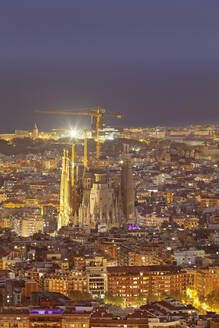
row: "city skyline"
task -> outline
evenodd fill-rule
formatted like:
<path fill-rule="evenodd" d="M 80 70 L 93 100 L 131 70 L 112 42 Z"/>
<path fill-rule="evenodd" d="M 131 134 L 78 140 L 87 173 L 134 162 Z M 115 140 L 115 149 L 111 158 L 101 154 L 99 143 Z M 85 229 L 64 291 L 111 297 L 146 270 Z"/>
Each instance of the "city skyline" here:
<path fill-rule="evenodd" d="M 219 42 L 218 1 L 190 0 L 109 0 L 36 0 L 12 0 L 0 4 L 0 101 L 1 105 L 0 138 L 0 327 L 113 328 L 183 328 L 219 328 L 219 93 Z"/>

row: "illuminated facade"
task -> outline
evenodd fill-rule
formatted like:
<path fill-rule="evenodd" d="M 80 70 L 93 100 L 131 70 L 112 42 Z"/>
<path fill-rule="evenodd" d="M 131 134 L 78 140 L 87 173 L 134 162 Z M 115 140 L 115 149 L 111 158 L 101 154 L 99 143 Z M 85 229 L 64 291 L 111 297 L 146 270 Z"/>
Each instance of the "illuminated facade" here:
<path fill-rule="evenodd" d="M 23 237 L 27 237 L 31 236 L 36 233 L 40 231 L 43 232 L 44 226 L 44 220 L 42 216 L 41 215 L 33 214 L 20 219 L 18 218 L 14 219 L 13 226 L 14 224 L 14 231 L 19 235 Z"/>
<path fill-rule="evenodd" d="M 179 268 L 171 266 L 126 266 L 122 267 L 107 267 L 108 281 L 108 292 L 115 296 L 119 296 L 123 297 L 127 305 L 133 305 L 137 300 L 139 295 L 143 295 L 147 296 L 152 294 L 158 296 L 164 294 L 169 294 L 176 291 L 181 293 L 181 294 L 185 293 L 186 288 L 185 281 L 185 273 L 180 270 Z"/>
<path fill-rule="evenodd" d="M 89 324 L 90 314 L 84 313 L 75 313 L 69 309 L 69 311 L 65 311 L 61 309 L 57 308 L 51 309 L 44 309 L 42 308 L 29 310 L 28 308 L 23 308 L 23 310 L 19 310 L 15 308 L 13 309 L 4 309 L 0 314 L 0 327 L 5 328 L 11 327 L 24 328 L 34 327 L 36 328 L 40 327 L 41 328 L 49 328 L 47 327 L 61 328 L 65 327 L 66 328 L 74 327 L 81 328 L 89 328 Z"/>
<path fill-rule="evenodd" d="M 39 131 L 36 123 L 35 122 L 34 128 L 32 132 L 32 137 L 35 139 L 39 137 Z"/>
<path fill-rule="evenodd" d="M 109 229 L 120 225 L 125 222 L 133 223 L 136 221 L 135 214 L 135 195 L 134 184 L 132 176 L 132 171 L 131 162 L 127 157 L 125 160 L 122 168 L 121 175 L 117 175 L 109 174 L 104 171 L 89 171 L 83 174 L 82 183 L 81 182 L 79 199 L 73 218 L 73 205 L 74 201 L 70 181 L 70 171 L 68 153 L 69 152 L 65 151 L 62 160 L 62 168 L 60 188 L 60 212 L 58 222 L 58 230 L 69 224 L 71 217 L 74 224 L 89 226 L 89 228 L 94 228 L 98 226 L 102 229 Z"/>
<path fill-rule="evenodd" d="M 88 290 L 90 294 L 91 294 L 93 298 L 104 298 L 104 296 L 107 290 L 107 278 L 105 273 L 101 272 L 94 272 L 88 274 Z"/>
<path fill-rule="evenodd" d="M 199 295 L 206 296 L 215 290 L 218 290 L 219 288 L 219 268 L 217 267 L 208 267 L 210 268 L 202 269 L 201 268 L 196 271 L 195 282 L 195 288 L 197 291 Z"/>
<path fill-rule="evenodd" d="M 94 228 L 98 224 L 104 226 L 108 229 L 114 226 L 118 226 L 121 224 L 123 215 L 122 210 L 121 195 L 119 182 L 111 176 L 103 173 L 97 173 L 93 174 L 89 173 L 83 178 L 82 200 L 78 212 L 78 216 L 76 222 L 82 225 L 87 225 Z"/>
<path fill-rule="evenodd" d="M 68 151 L 64 150 L 64 154 L 62 160 L 62 171 L 61 175 L 60 192 L 60 212 L 58 222 L 58 230 L 62 228 L 63 226 L 67 226 L 69 223 L 70 218 L 72 213 L 71 196 L 70 174 Z"/>
<path fill-rule="evenodd" d="M 55 273 L 49 274 L 45 277 L 44 282 L 44 289 L 53 292 L 62 293 L 60 294 L 68 295 L 72 292 L 70 291 L 76 290 L 81 292 L 84 293 L 88 292 L 87 279 L 87 277 L 85 273 L 78 271 L 80 272 L 70 272 L 65 274 L 64 272 L 63 274 Z"/>

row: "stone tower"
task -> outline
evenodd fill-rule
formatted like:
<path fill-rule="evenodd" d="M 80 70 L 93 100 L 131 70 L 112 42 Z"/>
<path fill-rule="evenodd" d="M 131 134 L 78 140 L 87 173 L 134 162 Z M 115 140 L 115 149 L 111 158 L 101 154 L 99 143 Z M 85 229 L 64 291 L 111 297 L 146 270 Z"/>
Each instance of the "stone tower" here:
<path fill-rule="evenodd" d="M 132 173 L 132 166 L 131 159 L 127 156 L 129 155 L 125 155 L 123 162 L 121 173 L 121 191 L 123 208 L 123 212 L 124 216 L 128 223 L 132 224 L 136 221 L 135 214 L 135 191 L 133 178 Z"/>
<path fill-rule="evenodd" d="M 64 150 L 64 152 L 62 160 L 62 171 L 61 175 L 60 192 L 60 210 L 58 222 L 58 231 L 62 226 L 66 226 L 69 224 L 69 220 L 72 213 L 71 194 L 70 173 L 69 162 L 68 151 Z"/>
<path fill-rule="evenodd" d="M 86 225 L 93 229 L 97 224 L 103 225 L 108 229 L 115 227 L 120 225 L 122 218 L 121 199 L 119 191 L 119 186 L 116 181 L 115 178 L 109 175 L 104 172 L 99 172 L 91 173 L 87 172 L 83 179 L 83 195 L 81 203 L 79 208 L 78 215 L 78 223 L 82 225 Z"/>
<path fill-rule="evenodd" d="M 32 133 L 32 137 L 35 139 L 39 137 L 39 131 L 36 123 L 35 123 Z"/>

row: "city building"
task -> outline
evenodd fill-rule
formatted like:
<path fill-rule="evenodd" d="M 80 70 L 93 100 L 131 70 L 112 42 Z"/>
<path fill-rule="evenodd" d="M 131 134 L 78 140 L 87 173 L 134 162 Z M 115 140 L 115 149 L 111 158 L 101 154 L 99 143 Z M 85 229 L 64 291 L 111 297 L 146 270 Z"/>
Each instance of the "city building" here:
<path fill-rule="evenodd" d="M 59 293 L 66 295 L 70 295 L 72 291 L 79 291 L 82 293 L 87 293 L 88 289 L 87 276 L 85 272 L 77 271 L 66 271 L 65 273 L 59 272 L 45 275 L 44 280 L 44 289 L 50 292 L 54 292 Z"/>
<path fill-rule="evenodd" d="M 0 314 L 0 325 L 2 328 L 11 327 L 17 327 L 22 328 L 33 327 L 37 328 L 38 327 L 46 328 L 50 327 L 59 328 L 70 328 L 74 327 L 83 328 L 89 328 L 89 322 L 90 314 L 86 313 L 77 313 L 75 309 L 64 310 L 61 308 L 44 308 L 40 307 L 38 308 L 27 308 L 19 309 L 15 308 L 3 309 Z"/>
<path fill-rule="evenodd" d="M 93 328 L 112 328 L 116 327 L 131 328 L 148 328 L 148 322 L 147 313 L 144 312 L 139 310 L 133 313 L 124 315 L 109 313 L 105 309 L 101 310 L 97 310 L 96 312 L 92 313 L 90 321 L 90 327 Z"/>
<path fill-rule="evenodd" d="M 108 292 L 115 296 L 119 296 L 123 297 L 127 305 L 132 305 L 136 303 L 138 299 L 139 295 L 147 296 L 152 294 L 159 296 L 163 294 L 170 294 L 177 291 L 181 293 L 185 293 L 186 288 L 185 281 L 185 273 L 177 267 L 171 266 L 165 266 L 160 265 L 156 266 L 135 266 L 113 267 L 107 267 L 108 283 Z"/>

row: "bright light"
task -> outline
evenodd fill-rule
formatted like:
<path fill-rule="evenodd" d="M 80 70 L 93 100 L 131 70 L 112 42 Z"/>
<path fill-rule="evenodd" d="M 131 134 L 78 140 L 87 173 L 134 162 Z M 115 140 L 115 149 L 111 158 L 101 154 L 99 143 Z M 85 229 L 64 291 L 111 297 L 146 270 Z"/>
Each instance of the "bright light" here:
<path fill-rule="evenodd" d="M 74 129 L 72 129 L 72 131 L 71 129 L 69 133 L 72 138 L 76 138 L 78 135 L 78 131 Z"/>
<path fill-rule="evenodd" d="M 114 140 L 114 136 L 112 135 L 110 135 L 105 138 L 108 140 Z"/>

